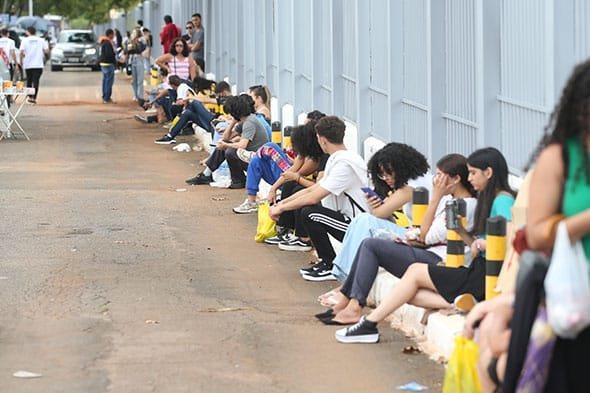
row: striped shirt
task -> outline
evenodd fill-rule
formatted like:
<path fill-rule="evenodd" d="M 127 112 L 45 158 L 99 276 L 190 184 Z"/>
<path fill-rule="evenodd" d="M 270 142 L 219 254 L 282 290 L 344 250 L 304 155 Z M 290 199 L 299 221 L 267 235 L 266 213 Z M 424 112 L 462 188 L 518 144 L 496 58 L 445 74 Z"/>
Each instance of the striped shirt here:
<path fill-rule="evenodd" d="M 181 60 L 174 56 L 172 62 L 167 63 L 170 69 L 169 75 L 176 75 L 182 79 L 189 80 L 190 78 L 189 58 L 188 57 Z"/>

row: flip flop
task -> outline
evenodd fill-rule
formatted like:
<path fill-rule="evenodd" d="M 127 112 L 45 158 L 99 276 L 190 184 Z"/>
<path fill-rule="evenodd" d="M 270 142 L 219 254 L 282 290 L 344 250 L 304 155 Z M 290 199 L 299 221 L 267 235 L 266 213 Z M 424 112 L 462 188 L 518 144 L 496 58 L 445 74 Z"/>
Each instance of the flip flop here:
<path fill-rule="evenodd" d="M 333 318 L 335 314 L 334 313 L 332 309 L 329 309 L 324 312 L 316 314 L 315 315 L 316 318 L 319 319 Z"/>

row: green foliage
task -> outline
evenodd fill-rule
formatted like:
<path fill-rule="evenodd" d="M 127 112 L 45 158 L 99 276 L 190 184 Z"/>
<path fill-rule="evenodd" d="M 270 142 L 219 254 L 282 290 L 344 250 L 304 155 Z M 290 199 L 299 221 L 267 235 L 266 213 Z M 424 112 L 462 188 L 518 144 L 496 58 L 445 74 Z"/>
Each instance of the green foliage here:
<path fill-rule="evenodd" d="M 39 15 L 50 14 L 61 15 L 71 20 L 83 18 L 90 22 L 90 24 L 96 24 L 106 22 L 109 17 L 109 13 L 111 9 L 118 9 L 129 10 L 141 3 L 141 0 L 62 0 L 58 1 L 52 0 L 34 0 L 34 14 Z M 10 12 L 17 15 L 26 15 L 28 12 L 28 0 L 3 0 L 0 4 L 3 4 L 4 12 Z"/>

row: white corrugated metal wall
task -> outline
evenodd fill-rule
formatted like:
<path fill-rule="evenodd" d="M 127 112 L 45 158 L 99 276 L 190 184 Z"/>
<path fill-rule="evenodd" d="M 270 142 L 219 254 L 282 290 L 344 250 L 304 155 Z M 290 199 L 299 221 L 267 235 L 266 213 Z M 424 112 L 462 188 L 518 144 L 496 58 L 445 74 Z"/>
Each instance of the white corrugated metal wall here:
<path fill-rule="evenodd" d="M 206 32 L 206 51 L 207 71 L 215 74 L 218 80 L 227 76 L 240 92 L 254 84 L 267 84 L 281 107 L 288 104 L 294 108 L 284 122 L 293 123 L 299 113 L 317 109 L 340 116 L 358 127 L 360 145 L 370 135 L 385 141 L 395 140 L 412 144 L 434 161 L 447 152 L 468 153 L 479 147 L 493 145 L 502 149 L 514 171 L 523 166 L 541 133 L 563 84 L 575 63 L 587 58 L 590 53 L 590 3 L 584 0 L 205 0 L 147 0 L 127 16 L 107 24 L 124 30 L 141 17 L 155 34 L 154 56 L 162 52 L 157 38 L 164 14 L 170 14 L 181 28 L 194 12 L 201 12 Z M 95 27 L 101 34 L 108 25 Z"/>

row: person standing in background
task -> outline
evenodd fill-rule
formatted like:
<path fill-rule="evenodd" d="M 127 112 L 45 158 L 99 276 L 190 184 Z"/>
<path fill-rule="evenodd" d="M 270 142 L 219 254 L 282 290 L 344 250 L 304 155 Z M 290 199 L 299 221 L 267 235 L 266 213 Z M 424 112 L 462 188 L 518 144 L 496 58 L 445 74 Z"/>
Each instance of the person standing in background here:
<path fill-rule="evenodd" d="M 32 104 L 36 103 L 39 87 L 40 78 L 43 71 L 44 61 L 44 56 L 49 54 L 49 47 L 47 41 L 40 37 L 36 36 L 36 30 L 33 26 L 29 26 L 26 31 L 27 36 L 22 41 L 20 47 L 20 59 L 24 69 L 25 69 L 27 81 L 27 87 L 33 87 L 35 90 L 33 95 L 29 95 L 27 102 Z"/>
<path fill-rule="evenodd" d="M 11 81 L 14 77 L 14 71 L 15 67 L 18 63 L 16 57 L 16 46 L 14 41 L 9 37 L 9 33 L 7 29 L 3 28 L 0 32 L 0 49 L 2 49 L 4 53 L 0 54 L 2 59 L 6 63 L 8 68 L 9 68 Z"/>
<path fill-rule="evenodd" d="M 115 45 L 113 41 L 114 35 L 114 31 L 111 29 L 107 29 L 104 36 L 99 39 L 100 49 L 99 62 L 102 73 L 102 99 L 104 104 L 113 103 L 111 98 L 114 79 L 115 67 L 116 62 Z"/>
<path fill-rule="evenodd" d="M 151 49 L 153 44 L 153 37 L 150 30 L 148 28 L 144 27 L 142 30 L 143 37 L 146 44 L 146 48 L 142 54 L 145 60 L 144 59 L 145 64 L 144 69 L 145 73 L 148 74 L 150 73 Z"/>
<path fill-rule="evenodd" d="M 201 14 L 195 12 L 191 18 L 193 26 L 191 38 L 190 42 L 191 44 L 191 50 L 193 58 L 198 66 L 200 67 L 202 72 L 205 72 L 204 45 L 204 28 L 202 22 Z"/>
<path fill-rule="evenodd" d="M 163 19 L 165 23 L 161 30 L 160 35 L 161 44 L 163 48 L 163 53 L 169 53 L 170 46 L 173 40 L 181 35 L 181 31 L 179 27 L 174 24 L 170 15 L 165 15 Z"/>

